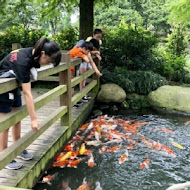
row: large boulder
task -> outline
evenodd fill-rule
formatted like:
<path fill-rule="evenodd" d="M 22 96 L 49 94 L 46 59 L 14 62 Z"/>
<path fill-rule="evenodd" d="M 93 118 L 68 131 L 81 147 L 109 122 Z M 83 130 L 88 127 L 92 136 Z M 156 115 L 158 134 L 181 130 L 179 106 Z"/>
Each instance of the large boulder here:
<path fill-rule="evenodd" d="M 97 97 L 97 101 L 102 102 L 109 103 L 114 102 L 119 103 L 123 102 L 126 98 L 126 94 L 125 92 L 121 87 L 116 84 L 112 83 L 108 83 L 108 84 L 101 85 L 101 89 Z"/>
<path fill-rule="evenodd" d="M 169 110 L 176 110 L 186 112 L 190 112 L 190 88 L 188 88 L 177 86 L 173 86 L 165 85 L 167 86 L 163 86 L 154 91 L 150 93 L 149 94 L 147 98 L 151 106 L 161 108 L 165 108 Z"/>

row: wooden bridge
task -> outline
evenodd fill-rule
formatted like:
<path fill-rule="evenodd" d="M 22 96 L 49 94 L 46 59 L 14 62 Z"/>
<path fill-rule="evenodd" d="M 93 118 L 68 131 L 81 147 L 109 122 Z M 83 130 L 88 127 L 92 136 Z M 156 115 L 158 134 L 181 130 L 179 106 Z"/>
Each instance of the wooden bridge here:
<path fill-rule="evenodd" d="M 40 129 L 37 133 L 31 130 L 30 118 L 29 118 L 26 106 L 24 105 L 19 109 L 10 113 L 3 117 L 0 117 L 0 132 L 4 131 L 21 120 L 22 120 L 22 129 L 21 138 L 13 144 L 10 134 L 9 138 L 9 146 L 7 149 L 0 153 L 0 190 L 27 189 L 31 189 L 41 177 L 45 171 L 50 167 L 54 158 L 61 150 L 64 145 L 70 138 L 73 133 L 87 118 L 94 105 L 96 95 L 99 89 L 99 78 L 95 75 L 94 70 L 90 70 L 81 75 L 71 79 L 71 66 L 75 66 L 81 63 L 82 59 L 76 59 L 70 60 L 70 54 L 62 53 L 62 59 L 60 65 L 54 68 L 52 65 L 41 67 L 43 68 L 38 69 L 38 80 L 42 80 L 49 76 L 59 73 L 59 85 L 50 91 L 38 90 L 33 92 L 35 108 L 40 125 Z M 23 163 L 24 166 L 18 170 L 8 170 L 3 168 L 10 162 L 17 157 L 25 148 L 35 155 L 32 161 L 18 161 Z M 11 78 L 12 79 L 0 79 L 0 94 L 7 92 L 20 86 L 20 85 L 15 79 Z M 72 97 L 71 94 L 71 88 L 76 86 L 82 81 L 92 76 L 91 82 L 81 91 L 77 93 Z M 82 98 L 82 97 L 89 92 L 92 98 L 88 103 L 85 103 L 77 109 L 72 109 L 72 106 Z M 99 68 L 99 61 L 94 57 L 94 61 Z"/>

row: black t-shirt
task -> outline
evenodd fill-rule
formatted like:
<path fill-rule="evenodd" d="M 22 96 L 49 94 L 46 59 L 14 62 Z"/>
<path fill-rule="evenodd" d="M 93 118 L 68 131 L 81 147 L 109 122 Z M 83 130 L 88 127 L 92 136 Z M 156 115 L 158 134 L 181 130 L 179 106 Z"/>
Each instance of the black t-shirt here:
<path fill-rule="evenodd" d="M 30 70 L 33 66 L 34 68 L 34 61 L 32 56 L 32 52 L 33 48 L 31 47 L 27 48 L 24 48 L 12 51 L 12 52 L 7 55 L 4 59 L 0 61 L 0 75 L 5 72 L 10 71 L 8 70 L 13 70 L 16 76 L 16 78 L 19 82 L 23 83 L 27 83 L 30 82 Z"/>

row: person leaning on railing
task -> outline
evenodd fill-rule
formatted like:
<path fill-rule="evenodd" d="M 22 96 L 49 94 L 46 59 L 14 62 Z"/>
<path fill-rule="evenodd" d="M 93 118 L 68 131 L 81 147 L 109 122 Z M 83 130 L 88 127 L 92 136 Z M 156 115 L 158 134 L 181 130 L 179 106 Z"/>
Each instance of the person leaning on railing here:
<path fill-rule="evenodd" d="M 71 59 L 78 58 L 82 58 L 85 62 L 90 63 L 90 64 L 94 70 L 97 76 L 100 77 L 102 76 L 102 74 L 98 69 L 91 56 L 91 53 L 89 52 L 93 51 L 93 44 L 90 42 L 85 42 L 79 47 L 80 46 L 75 46 L 74 48 L 69 51 Z M 76 104 L 72 107 L 76 109 L 77 108 L 82 104 L 82 101 L 80 101 L 76 103 Z M 75 74 L 75 67 L 72 67 L 71 70 L 71 75 L 72 75 L 71 77 L 73 78 Z M 74 93 L 74 89 L 72 89 L 72 96 Z"/>
<path fill-rule="evenodd" d="M 0 62 L 0 78 L 6 78 L 15 77 L 21 84 L 21 85 L 26 103 L 27 109 L 29 113 L 31 120 L 31 128 L 35 131 L 39 131 L 39 124 L 35 113 L 33 97 L 31 92 L 31 88 L 30 77 L 32 73 L 34 79 L 37 78 L 37 73 L 36 68 L 40 68 L 41 65 L 46 65 L 52 63 L 56 66 L 60 63 L 61 57 L 61 53 L 58 44 L 46 38 L 41 38 L 34 47 L 24 48 L 13 51 L 6 56 Z M 20 88 L 18 88 L 5 93 L 0 94 L 0 118 L 13 110 L 17 109 L 22 106 Z M 8 133 L 9 129 L 8 129 L 0 134 L 0 153 L 7 148 L 8 140 Z M 20 137 L 21 131 L 21 122 L 19 122 L 12 127 L 12 132 L 13 142 L 17 141 Z M 18 169 L 22 167 L 22 164 L 14 160 L 4 168 L 11 169 Z M 24 160 L 29 160 L 33 158 L 33 155 L 28 152 L 29 151 L 24 150 L 18 157 Z"/>

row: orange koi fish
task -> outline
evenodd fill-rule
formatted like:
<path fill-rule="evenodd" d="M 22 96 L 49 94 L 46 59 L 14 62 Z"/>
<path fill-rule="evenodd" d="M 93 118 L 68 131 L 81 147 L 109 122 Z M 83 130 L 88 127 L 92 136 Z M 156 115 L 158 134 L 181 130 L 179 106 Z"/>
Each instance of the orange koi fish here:
<path fill-rule="evenodd" d="M 51 180 L 55 178 L 58 174 L 59 173 L 54 173 L 56 174 L 44 176 L 42 180 L 42 183 L 46 183 L 50 185 L 51 185 Z"/>
<path fill-rule="evenodd" d="M 162 146 L 161 146 L 163 150 L 167 152 L 167 154 L 173 157 L 176 157 L 175 153 L 172 151 L 174 150 L 172 150 L 168 147 L 166 145 L 162 144 Z"/>
<path fill-rule="evenodd" d="M 60 159 L 65 153 L 61 152 L 55 159 L 55 161 L 59 161 Z"/>
<path fill-rule="evenodd" d="M 86 150 L 84 153 L 84 155 L 88 155 L 93 152 L 90 150 Z"/>
<path fill-rule="evenodd" d="M 71 144 L 66 144 L 64 148 L 63 147 L 63 151 L 73 151 L 73 147 L 76 145 L 73 143 L 69 143 Z"/>
<path fill-rule="evenodd" d="M 126 139 L 127 141 L 132 143 L 136 145 L 139 145 L 139 143 L 131 138 L 130 137 L 126 137 Z"/>
<path fill-rule="evenodd" d="M 82 129 L 83 130 L 87 128 L 88 126 L 88 124 L 86 124 L 82 125 L 79 129 L 79 130 Z"/>
<path fill-rule="evenodd" d="M 76 160 L 68 162 L 70 163 L 66 166 L 68 167 L 72 167 L 77 168 L 77 166 L 82 160 L 83 159 L 78 159 Z"/>
<path fill-rule="evenodd" d="M 128 158 L 128 150 L 126 150 L 126 152 L 121 156 L 119 160 L 119 164 L 121 164 L 125 162 Z"/>
<path fill-rule="evenodd" d="M 79 136 L 77 135 L 73 137 L 73 140 L 79 140 L 83 139 Z"/>
<path fill-rule="evenodd" d="M 95 127 L 100 126 L 100 123 L 97 121 L 96 120 L 92 120 L 91 122 L 91 124 L 92 122 Z"/>
<path fill-rule="evenodd" d="M 98 119 L 100 120 L 104 120 L 109 117 L 106 115 L 101 115 L 103 116 L 99 116 Z"/>
<path fill-rule="evenodd" d="M 66 166 L 68 166 L 66 165 L 70 162 L 68 160 L 64 160 L 66 161 L 56 162 L 51 166 L 54 167 L 59 167 L 64 168 Z"/>
<path fill-rule="evenodd" d="M 190 124 L 190 120 L 188 121 L 187 122 L 186 120 L 185 125 L 189 125 Z"/>
<path fill-rule="evenodd" d="M 83 184 L 76 189 L 77 190 L 90 190 L 90 188 L 86 181 L 86 178 L 83 179 Z"/>
<path fill-rule="evenodd" d="M 90 167 L 94 167 L 94 158 L 91 152 L 90 157 L 88 161 L 88 166 Z"/>
<path fill-rule="evenodd" d="M 152 148 L 158 151 L 161 150 L 162 146 L 162 144 L 160 144 L 160 143 L 153 140 L 150 140 L 148 141 L 152 143 Z"/>
<path fill-rule="evenodd" d="M 132 150 L 133 148 L 133 144 L 129 144 L 127 147 L 128 150 Z"/>
<path fill-rule="evenodd" d="M 76 158 L 79 154 L 79 151 L 74 151 L 73 153 L 72 151 L 71 158 L 72 159 Z"/>
<path fill-rule="evenodd" d="M 148 155 L 146 159 L 144 162 L 140 164 L 140 168 L 143 169 L 144 168 L 148 168 L 149 164 L 150 161 Z"/>
<path fill-rule="evenodd" d="M 98 150 L 100 151 L 99 152 L 100 154 L 106 151 L 107 147 L 108 146 L 104 146 Z"/>
<path fill-rule="evenodd" d="M 144 144 L 145 144 L 150 148 L 152 148 L 153 144 L 152 146 L 152 143 L 148 142 L 145 137 L 144 135 L 141 139 Z"/>
<path fill-rule="evenodd" d="M 138 122 L 133 124 L 130 126 L 135 127 L 139 127 L 150 124 L 149 122 L 144 122 L 142 123 Z"/>
<path fill-rule="evenodd" d="M 117 145 L 115 146 L 114 146 L 110 148 L 107 149 L 107 152 L 115 152 L 122 147 L 120 146 L 122 145 Z"/>
<path fill-rule="evenodd" d="M 103 134 L 102 137 L 104 137 L 109 140 L 113 140 L 113 137 L 109 134 Z"/>
<path fill-rule="evenodd" d="M 174 132 L 174 131 L 167 129 L 158 129 L 161 131 L 167 133 L 173 134 Z"/>

